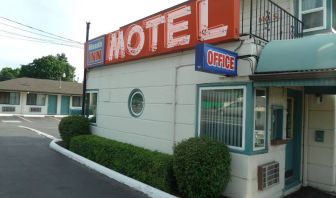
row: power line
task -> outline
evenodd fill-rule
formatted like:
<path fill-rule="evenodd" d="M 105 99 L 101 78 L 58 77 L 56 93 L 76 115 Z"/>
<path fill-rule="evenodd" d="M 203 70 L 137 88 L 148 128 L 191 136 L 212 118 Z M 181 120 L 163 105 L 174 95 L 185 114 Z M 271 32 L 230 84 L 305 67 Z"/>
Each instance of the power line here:
<path fill-rule="evenodd" d="M 56 45 L 60 45 L 70 47 L 76 48 L 83 49 L 83 47 L 72 45 L 61 43 L 59 43 L 51 41 L 35 40 L 22 38 L 11 36 L 5 35 L 1 35 L 0 33 L 0 37 L 4 37 L 16 40 L 20 40 L 39 43 L 51 44 Z"/>
<path fill-rule="evenodd" d="M 24 26 L 28 28 L 33 29 L 37 31 L 42 32 L 46 34 L 52 35 L 56 37 L 64 39 L 69 41 L 78 43 L 79 44 L 84 44 L 78 41 L 73 40 L 62 36 L 57 35 L 53 33 L 48 32 L 34 27 L 21 23 L 7 18 L 5 17 L 0 16 L 0 18 L 2 18 L 3 19 L 19 25 Z"/>
<path fill-rule="evenodd" d="M 56 43 L 55 41 L 46 39 L 42 39 L 40 38 L 28 36 L 17 33 L 4 30 L 0 29 L 0 31 L 8 34 L 15 35 L 17 36 L 26 38 L 31 39 L 37 40 L 39 41 L 43 41 L 47 42 Z M 64 45 L 70 46 L 74 46 L 76 45 L 65 44 L 67 43 L 61 43 Z M 82 45 L 81 46 L 82 48 Z"/>
<path fill-rule="evenodd" d="M 45 37 L 57 40 L 64 42 L 75 43 L 75 44 L 79 44 L 83 45 L 83 43 L 66 41 L 68 40 L 58 38 L 53 36 L 49 36 L 44 34 L 42 34 L 35 32 L 23 29 L 24 28 L 21 28 L 11 25 L 1 22 L 0 23 L 0 24 L 16 29 L 26 32 L 33 34 L 34 34 Z"/>

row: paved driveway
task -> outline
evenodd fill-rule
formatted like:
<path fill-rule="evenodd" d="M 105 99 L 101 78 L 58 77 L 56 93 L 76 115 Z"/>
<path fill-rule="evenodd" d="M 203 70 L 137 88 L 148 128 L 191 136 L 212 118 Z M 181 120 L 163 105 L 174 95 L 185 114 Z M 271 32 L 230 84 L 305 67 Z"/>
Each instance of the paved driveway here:
<path fill-rule="evenodd" d="M 54 136 L 58 137 L 57 128 L 58 121 L 53 118 L 25 118 L 26 120 L 16 117 L 0 117 L 0 197 L 7 198 L 84 198 L 90 198 L 95 197 L 99 198 L 112 197 L 127 197 L 142 198 L 146 197 L 145 195 L 117 182 L 95 172 L 73 161 L 54 151 L 49 148 L 50 139 L 43 137 L 32 131 L 19 127 L 24 126 L 33 128 L 47 132 Z"/>

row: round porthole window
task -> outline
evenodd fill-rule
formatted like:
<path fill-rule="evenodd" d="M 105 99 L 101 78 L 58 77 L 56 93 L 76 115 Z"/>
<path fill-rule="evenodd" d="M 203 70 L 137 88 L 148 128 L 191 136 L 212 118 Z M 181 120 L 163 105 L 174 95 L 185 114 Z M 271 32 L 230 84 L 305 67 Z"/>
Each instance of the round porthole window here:
<path fill-rule="evenodd" d="M 129 110 L 132 116 L 137 117 L 141 116 L 142 112 L 143 114 L 145 104 L 144 97 L 143 93 L 138 89 L 134 89 L 131 93 L 129 97 L 129 103 L 128 101 Z"/>

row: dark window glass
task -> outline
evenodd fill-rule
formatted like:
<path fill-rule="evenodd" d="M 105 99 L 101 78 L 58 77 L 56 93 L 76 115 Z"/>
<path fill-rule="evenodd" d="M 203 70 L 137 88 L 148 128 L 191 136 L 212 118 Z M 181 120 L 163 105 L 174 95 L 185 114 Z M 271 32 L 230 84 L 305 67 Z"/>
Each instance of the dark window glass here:
<path fill-rule="evenodd" d="M 82 97 L 80 96 L 73 96 L 72 99 L 72 106 L 75 107 L 81 107 L 82 105 Z"/>

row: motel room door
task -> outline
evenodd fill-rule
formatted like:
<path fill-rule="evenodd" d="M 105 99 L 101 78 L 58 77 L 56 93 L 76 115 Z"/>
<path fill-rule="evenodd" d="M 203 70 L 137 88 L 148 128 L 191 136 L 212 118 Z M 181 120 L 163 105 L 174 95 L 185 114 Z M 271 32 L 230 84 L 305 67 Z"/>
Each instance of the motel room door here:
<path fill-rule="evenodd" d="M 70 96 L 62 96 L 61 101 L 61 115 L 69 115 L 70 107 Z"/>
<path fill-rule="evenodd" d="M 48 95 L 48 115 L 56 115 L 57 113 L 57 95 Z"/>
<path fill-rule="evenodd" d="M 295 186 L 300 183 L 301 177 L 301 145 L 302 137 L 301 139 L 302 129 L 302 117 L 303 113 L 302 112 L 303 108 L 302 105 L 303 95 L 301 91 L 294 90 L 288 89 L 287 100 L 287 113 L 286 120 L 287 118 L 286 131 L 286 138 L 288 142 L 286 146 L 285 169 L 285 184 L 287 189 Z"/>

